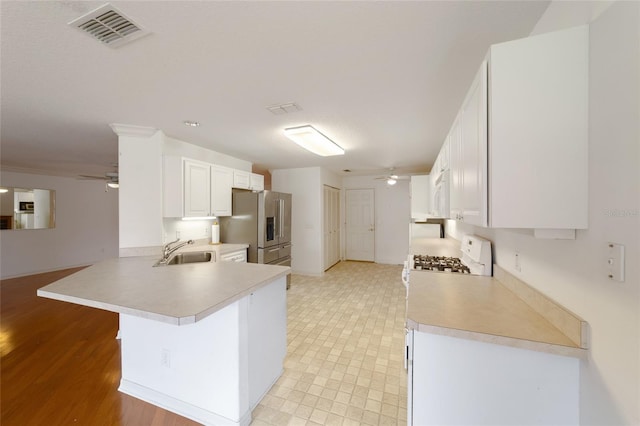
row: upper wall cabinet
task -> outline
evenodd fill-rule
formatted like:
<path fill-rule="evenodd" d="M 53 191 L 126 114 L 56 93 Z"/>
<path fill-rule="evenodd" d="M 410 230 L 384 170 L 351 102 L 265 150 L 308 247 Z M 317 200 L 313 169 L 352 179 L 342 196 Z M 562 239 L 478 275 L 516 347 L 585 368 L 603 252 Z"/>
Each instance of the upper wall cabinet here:
<path fill-rule="evenodd" d="M 239 170 L 233 170 L 233 188 L 244 189 L 255 191 L 260 191 L 264 190 L 264 176 L 262 175 Z"/>
<path fill-rule="evenodd" d="M 195 160 L 178 157 L 166 156 L 164 160 L 163 183 L 164 188 L 163 201 L 163 211 L 165 217 L 196 217 L 227 216 L 231 215 L 232 190 L 233 178 L 233 169 L 215 165 Z"/>
<path fill-rule="evenodd" d="M 432 177 L 437 179 L 443 171 L 449 170 L 449 137 L 447 137 L 444 142 L 435 161 L 430 173 Z"/>
<path fill-rule="evenodd" d="M 588 227 L 588 156 L 588 26 L 574 28 L 491 46 L 489 54 L 490 119 L 489 128 L 489 176 L 491 185 L 489 192 L 489 214 L 490 226 L 503 228 L 584 229 Z"/>
<path fill-rule="evenodd" d="M 213 215 L 218 216 L 232 216 L 232 199 L 233 169 L 221 166 L 213 165 L 211 168 L 211 207 Z"/>
<path fill-rule="evenodd" d="M 254 191 L 260 191 L 264 190 L 264 176 L 259 174 L 251 173 L 250 178 L 250 189 Z"/>
<path fill-rule="evenodd" d="M 245 171 L 238 170 L 234 170 L 233 175 L 233 187 L 241 189 L 250 189 L 250 173 Z"/>
<path fill-rule="evenodd" d="M 198 217 L 209 216 L 211 212 L 210 197 L 211 184 L 210 169 L 210 164 L 198 161 L 185 159 L 183 164 L 184 180 L 184 212 L 183 217 Z"/>
<path fill-rule="evenodd" d="M 487 226 L 487 63 L 483 62 L 472 83 L 450 134 L 451 164 L 451 202 L 452 218 L 480 226 Z"/>
<path fill-rule="evenodd" d="M 584 26 L 494 45 L 490 49 L 487 62 L 482 63 L 450 133 L 451 195 L 451 217 L 477 225 L 499 228 L 532 228 L 553 238 L 554 230 L 583 229 L 587 227 L 588 129 L 588 28 Z M 558 231 L 560 238 L 567 237 L 567 233 Z"/>
<path fill-rule="evenodd" d="M 429 201 L 430 199 L 430 184 L 431 182 L 430 175 L 415 175 L 411 177 L 410 183 L 411 197 L 411 217 L 413 220 L 422 221 L 426 220 L 431 214 L 431 210 Z"/>

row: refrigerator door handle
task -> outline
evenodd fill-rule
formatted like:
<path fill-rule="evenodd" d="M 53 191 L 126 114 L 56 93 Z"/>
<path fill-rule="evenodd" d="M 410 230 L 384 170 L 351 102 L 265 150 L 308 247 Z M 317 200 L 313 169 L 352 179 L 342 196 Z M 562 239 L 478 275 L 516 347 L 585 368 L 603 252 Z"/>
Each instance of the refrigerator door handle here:
<path fill-rule="evenodd" d="M 285 204 L 285 200 L 280 198 L 279 203 L 279 217 L 280 221 L 279 232 L 279 236 L 280 238 L 284 238 L 284 222 Z"/>
<path fill-rule="evenodd" d="M 273 201 L 275 205 L 275 213 L 274 228 L 275 226 L 274 233 L 274 237 L 276 240 L 276 242 L 279 242 L 281 221 L 280 220 L 280 204 L 278 199 L 274 200 Z"/>

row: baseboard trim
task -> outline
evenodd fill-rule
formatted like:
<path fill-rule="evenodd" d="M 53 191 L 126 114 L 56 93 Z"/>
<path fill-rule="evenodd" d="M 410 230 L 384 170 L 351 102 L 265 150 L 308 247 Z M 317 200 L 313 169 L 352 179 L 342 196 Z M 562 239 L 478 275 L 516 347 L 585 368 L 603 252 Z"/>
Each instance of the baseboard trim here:
<path fill-rule="evenodd" d="M 205 425 L 217 426 L 220 425 L 229 425 L 248 426 L 251 421 L 251 410 L 249 410 L 242 416 L 238 422 L 180 400 L 174 398 L 167 395 L 125 379 L 121 379 L 118 390 L 121 392 L 139 399 Z"/>

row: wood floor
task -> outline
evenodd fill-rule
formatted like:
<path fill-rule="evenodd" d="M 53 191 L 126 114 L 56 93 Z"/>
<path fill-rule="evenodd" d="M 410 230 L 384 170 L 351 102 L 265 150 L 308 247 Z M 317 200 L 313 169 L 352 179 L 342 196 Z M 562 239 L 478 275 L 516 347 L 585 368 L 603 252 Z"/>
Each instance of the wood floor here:
<path fill-rule="evenodd" d="M 59 271 L 0 281 L 0 377 L 1 413 L 0 422 L 1 426 L 50 425 L 160 425 L 173 426 L 198 424 L 187 419 L 116 391 L 120 378 L 120 358 L 119 341 L 115 339 L 118 327 L 118 314 L 38 297 L 35 290 L 82 268 Z"/>

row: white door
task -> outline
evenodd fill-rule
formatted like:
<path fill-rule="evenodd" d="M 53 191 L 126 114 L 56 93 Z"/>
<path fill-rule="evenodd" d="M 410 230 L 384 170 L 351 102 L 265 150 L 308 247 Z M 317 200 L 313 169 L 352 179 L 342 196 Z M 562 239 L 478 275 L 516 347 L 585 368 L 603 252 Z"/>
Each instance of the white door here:
<path fill-rule="evenodd" d="M 374 189 L 346 190 L 346 258 L 349 260 L 370 261 L 374 261 L 375 228 L 374 205 Z"/>
<path fill-rule="evenodd" d="M 325 185 L 324 188 L 324 270 L 328 269 L 337 263 L 340 259 L 339 230 L 339 196 L 340 192 L 338 189 Z"/>

